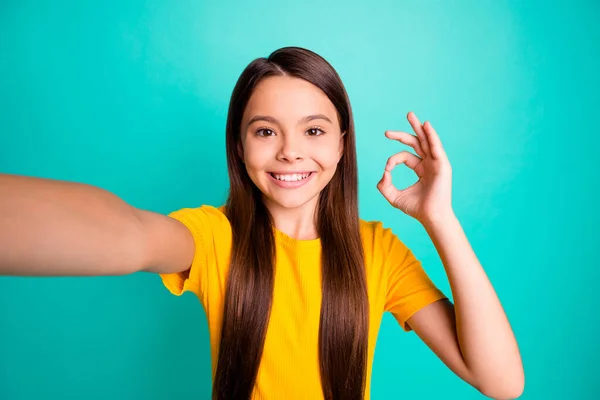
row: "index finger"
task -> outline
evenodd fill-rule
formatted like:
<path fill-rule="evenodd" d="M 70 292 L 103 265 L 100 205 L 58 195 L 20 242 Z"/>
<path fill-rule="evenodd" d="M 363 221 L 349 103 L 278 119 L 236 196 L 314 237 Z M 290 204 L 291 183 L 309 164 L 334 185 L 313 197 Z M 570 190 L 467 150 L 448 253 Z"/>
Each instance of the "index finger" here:
<path fill-rule="evenodd" d="M 398 131 L 391 131 L 389 130 L 384 133 L 390 139 L 397 140 L 404 144 L 405 144 L 413 148 L 420 157 L 424 158 L 424 153 L 422 149 L 419 141 L 417 137 L 413 135 L 406 132 Z"/>
<path fill-rule="evenodd" d="M 407 118 L 411 126 L 419 139 L 420 144 L 426 155 L 429 156 L 430 154 L 430 148 L 427 136 L 424 131 L 422 125 L 416 115 L 412 111 L 408 113 Z"/>

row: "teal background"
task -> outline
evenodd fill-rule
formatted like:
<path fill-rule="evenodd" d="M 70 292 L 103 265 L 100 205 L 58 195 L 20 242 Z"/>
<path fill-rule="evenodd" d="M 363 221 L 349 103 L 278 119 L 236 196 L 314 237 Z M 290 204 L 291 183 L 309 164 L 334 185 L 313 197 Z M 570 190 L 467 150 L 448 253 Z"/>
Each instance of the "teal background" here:
<path fill-rule="evenodd" d="M 301 45 L 320 53 L 335 66 L 347 87 L 355 113 L 360 173 L 360 212 L 364 219 L 383 220 L 415 251 L 436 283 L 448 294 L 450 290 L 440 260 L 424 229 L 415 221 L 389 206 L 375 188 L 387 158 L 405 146 L 385 140 L 384 129 L 410 129 L 404 115 L 411 110 L 437 127 L 454 169 L 454 208 L 474 248 L 496 288 L 518 338 L 525 365 L 526 387 L 523 399 L 599 399 L 600 324 L 595 290 L 600 279 L 598 268 L 598 179 L 600 55 L 599 3 L 594 1 L 526 2 L 477 1 L 463 2 L 430 1 L 328 2 L 311 0 L 292 2 L 194 1 L 48 2 L 23 0 L 0 3 L 0 171 L 88 183 L 108 189 L 137 207 L 166 213 L 177 208 L 224 202 L 227 189 L 224 135 L 228 98 L 241 70 L 252 60 L 285 45 Z M 155 275 L 140 273 L 122 277 L 66 278 L 0 278 L 0 399 L 139 399 L 210 398 L 210 358 L 207 326 L 202 308 L 193 295 L 171 296 Z M 377 344 L 372 381 L 372 398 L 477 399 L 484 397 L 452 374 L 413 333 L 404 334 L 391 316 L 385 314 Z M 408 168 L 398 168 L 393 177 L 399 186 L 415 181 Z"/>

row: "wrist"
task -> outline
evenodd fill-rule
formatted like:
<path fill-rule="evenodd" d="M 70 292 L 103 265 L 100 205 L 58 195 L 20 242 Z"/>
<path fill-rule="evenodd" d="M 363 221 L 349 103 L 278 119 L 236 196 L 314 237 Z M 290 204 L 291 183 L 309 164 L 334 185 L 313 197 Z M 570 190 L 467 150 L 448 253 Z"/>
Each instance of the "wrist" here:
<path fill-rule="evenodd" d="M 453 210 L 449 210 L 447 211 L 441 212 L 426 217 L 420 222 L 426 230 L 429 231 L 451 226 L 457 222 L 458 220 Z"/>

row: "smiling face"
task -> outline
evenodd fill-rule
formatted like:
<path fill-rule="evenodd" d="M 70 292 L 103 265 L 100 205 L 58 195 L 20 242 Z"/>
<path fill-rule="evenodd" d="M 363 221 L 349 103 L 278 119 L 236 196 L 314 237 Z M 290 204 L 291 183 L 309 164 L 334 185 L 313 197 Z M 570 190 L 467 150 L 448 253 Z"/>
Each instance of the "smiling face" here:
<path fill-rule="evenodd" d="M 250 98 L 244 111 L 241 124 L 241 144 L 239 151 L 250 178 L 263 194 L 263 198 L 267 207 L 276 206 L 287 208 L 295 208 L 303 206 L 316 206 L 319 194 L 335 174 L 338 163 L 343 153 L 343 138 L 335 106 L 319 88 L 302 79 L 286 76 L 274 76 L 262 80 L 257 86 Z"/>

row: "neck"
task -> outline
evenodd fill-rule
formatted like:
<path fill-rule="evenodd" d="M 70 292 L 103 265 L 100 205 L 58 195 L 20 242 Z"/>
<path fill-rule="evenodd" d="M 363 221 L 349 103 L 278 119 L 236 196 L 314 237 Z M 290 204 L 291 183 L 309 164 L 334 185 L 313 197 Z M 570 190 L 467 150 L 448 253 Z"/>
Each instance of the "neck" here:
<path fill-rule="evenodd" d="M 317 196 L 305 203 L 297 207 L 291 208 L 285 207 L 266 198 L 262 198 L 272 217 L 275 228 L 292 238 L 300 240 L 311 240 L 319 237 L 316 226 L 316 212 L 319 196 Z"/>

